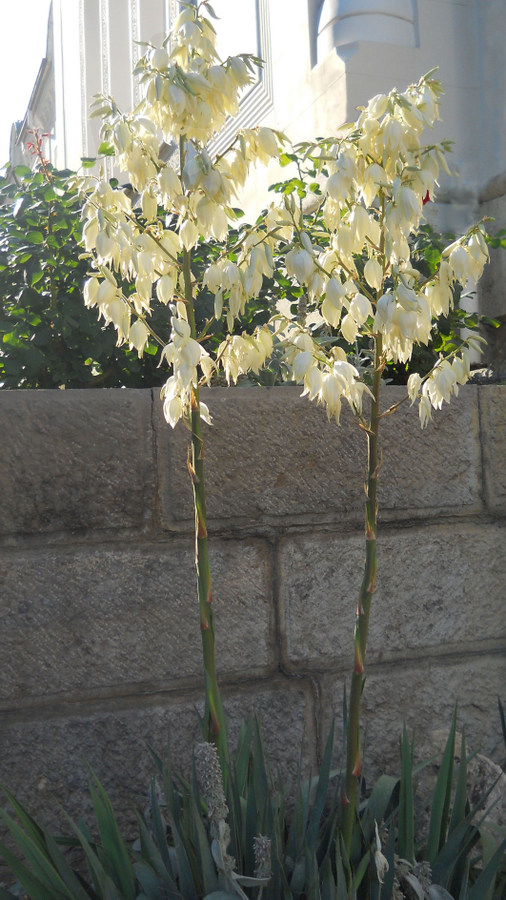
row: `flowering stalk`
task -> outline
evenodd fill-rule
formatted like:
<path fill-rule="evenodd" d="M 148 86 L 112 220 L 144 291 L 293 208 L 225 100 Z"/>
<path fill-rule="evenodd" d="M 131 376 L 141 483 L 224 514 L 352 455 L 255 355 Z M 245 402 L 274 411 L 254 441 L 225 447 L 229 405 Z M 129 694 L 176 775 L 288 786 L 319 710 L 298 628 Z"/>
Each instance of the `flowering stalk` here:
<path fill-rule="evenodd" d="M 101 177 L 84 179 L 83 243 L 90 257 L 90 275 L 83 290 L 87 307 L 96 307 L 106 323 L 113 323 L 118 333 L 118 344 L 127 343 L 141 355 L 153 340 L 162 345 L 161 360 L 171 370 L 162 391 L 163 412 L 171 428 L 182 420 L 191 433 L 188 465 L 193 487 L 195 522 L 195 555 L 205 683 L 204 737 L 216 744 L 222 758 L 226 756 L 226 724 L 217 680 L 211 582 L 208 549 L 202 422 L 211 423 L 209 411 L 200 398 L 199 385 L 209 382 L 219 367 L 230 381 L 249 371 L 258 372 L 273 348 L 269 330 L 259 326 L 252 335 L 229 334 L 217 349 L 204 346 L 210 322 L 198 334 L 195 309 L 202 291 L 215 293 L 214 320 L 233 333 L 251 298 L 259 295 L 264 277 L 273 275 L 271 248 L 275 240 L 264 230 L 244 229 L 238 247 L 230 248 L 230 222 L 235 222 L 234 204 L 252 166 L 279 156 L 281 135 L 265 127 L 242 130 L 225 152 L 213 159 L 208 147 L 228 117 L 237 113 L 240 92 L 252 80 L 256 58 L 245 55 L 220 60 L 216 47 L 216 33 L 206 11 L 214 15 L 206 0 L 196 4 L 183 4 L 169 37 L 160 48 L 150 47 L 135 68 L 143 87 L 143 101 L 133 113 L 123 113 L 112 98 L 100 95 L 94 101 L 92 114 L 103 118 L 100 135 L 117 169 L 124 173 L 132 189 L 128 192 Z M 213 242 L 218 251 L 199 279 L 192 270 L 192 250 L 202 241 Z M 149 322 L 155 303 L 166 309 L 167 333 L 162 335 Z M 162 137 L 167 146 L 179 140 L 179 170 L 160 153 Z"/>
<path fill-rule="evenodd" d="M 215 743 L 222 754 L 226 747 L 226 724 L 216 673 L 214 619 L 212 605 L 212 587 L 208 546 L 206 498 L 204 463 L 204 443 L 201 432 L 200 391 L 198 383 L 193 386 L 191 396 L 191 451 L 189 455 L 188 464 L 193 489 L 195 520 L 195 559 L 203 655 L 205 686 L 204 736 L 206 741 Z M 191 252 L 185 249 L 183 253 L 183 270 L 185 304 L 191 331 L 191 339 L 197 339 L 191 269 Z M 184 139 L 180 138 L 181 159 L 184 160 Z"/>
<path fill-rule="evenodd" d="M 367 431 L 368 461 L 368 471 L 366 487 L 365 521 L 366 553 L 364 572 L 358 599 L 354 639 L 354 667 L 352 676 L 347 727 L 346 771 L 343 795 L 343 837 L 346 849 L 349 855 L 355 818 L 357 789 L 361 770 L 360 731 L 360 705 L 364 682 L 365 659 L 371 603 L 376 581 L 377 563 L 376 542 L 378 505 L 377 498 L 377 483 L 380 460 L 378 443 L 380 420 L 380 399 L 381 377 L 383 368 L 381 335 L 377 335 L 375 342 L 374 370 L 370 419 Z"/>
<path fill-rule="evenodd" d="M 307 317 L 277 316 L 289 379 L 303 385 L 303 395 L 325 406 L 328 418 L 339 423 L 343 400 L 348 403 L 358 425 L 366 432 L 368 447 L 365 516 L 366 546 L 364 571 L 358 601 L 354 639 L 354 661 L 348 711 L 341 836 L 349 858 L 357 815 L 357 791 L 361 768 L 360 735 L 360 709 L 371 604 L 376 580 L 377 484 L 380 461 L 378 439 L 381 418 L 397 409 L 398 404 L 380 413 L 381 376 L 386 364 L 410 362 L 415 345 L 428 345 L 438 317 L 452 309 L 455 289 L 478 279 L 489 256 L 481 223 L 446 248 L 438 268 L 427 279 L 419 269 L 409 238 L 419 230 L 425 196 L 435 194 L 440 167 L 450 175 L 445 159 L 447 143 L 423 145 L 420 136 L 437 121 L 441 86 L 429 74 L 403 92 L 374 96 L 352 126 L 343 126 L 344 136 L 298 146 L 309 166 L 310 185 L 303 187 L 300 166 L 297 180 L 285 182 L 280 206 L 267 212 L 267 225 L 277 226 L 284 259 L 283 277 L 308 299 Z M 469 378 L 469 350 L 476 338 L 468 338 L 435 364 L 428 376 L 409 374 L 406 399 L 418 402 L 421 428 L 429 423 L 433 409 L 440 409 Z M 292 197 L 295 186 L 304 192 L 315 215 L 305 214 Z M 361 411 L 364 393 L 370 397 L 370 414 Z M 321 183 L 314 183 L 315 176 L 322 176 Z"/>

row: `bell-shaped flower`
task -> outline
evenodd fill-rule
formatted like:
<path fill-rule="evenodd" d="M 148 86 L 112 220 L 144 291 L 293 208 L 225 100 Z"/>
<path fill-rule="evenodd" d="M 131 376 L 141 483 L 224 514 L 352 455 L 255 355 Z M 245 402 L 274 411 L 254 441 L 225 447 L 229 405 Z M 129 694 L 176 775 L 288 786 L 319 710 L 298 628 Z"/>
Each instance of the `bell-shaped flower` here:
<path fill-rule="evenodd" d="M 199 235 L 197 227 L 191 219 L 185 219 L 180 228 L 179 234 L 181 247 L 188 251 L 196 245 Z"/>
<path fill-rule="evenodd" d="M 298 384 L 305 377 L 314 364 L 314 358 L 312 352 L 307 350 L 297 353 L 293 361 L 292 367 L 295 380 Z"/>
<path fill-rule="evenodd" d="M 368 317 L 373 315 L 372 305 L 367 297 L 359 293 L 356 293 L 349 304 L 349 314 L 351 315 L 358 326 L 364 325 Z"/>
<path fill-rule="evenodd" d="M 383 268 L 375 257 L 368 259 L 364 267 L 364 276 L 369 286 L 378 291 L 381 289 L 383 278 Z"/>
<path fill-rule="evenodd" d="M 83 288 L 83 295 L 85 306 L 92 309 L 97 303 L 98 293 L 100 285 L 100 280 L 96 277 L 90 277 L 85 282 Z"/>
<path fill-rule="evenodd" d="M 301 283 L 307 283 L 312 275 L 315 267 L 314 260 L 310 252 L 302 247 L 297 247 L 288 252 L 285 258 L 285 263 L 288 274 L 292 277 L 295 277 Z"/>
<path fill-rule="evenodd" d="M 167 305 L 173 298 L 176 285 L 176 273 L 174 272 L 164 274 L 158 280 L 156 286 L 156 293 L 159 301 L 165 305 Z"/>
<path fill-rule="evenodd" d="M 171 202 L 177 196 L 182 194 L 182 189 L 179 177 L 171 165 L 167 164 L 162 169 L 157 178 L 158 187 L 162 197 L 162 201 L 166 204 Z"/>
<path fill-rule="evenodd" d="M 143 321 L 139 317 L 134 324 L 130 328 L 128 338 L 130 349 L 135 348 L 140 358 L 142 358 L 144 350 L 148 343 L 149 339 L 149 330 Z"/>
<path fill-rule="evenodd" d="M 315 363 L 307 372 L 303 379 L 304 389 L 301 396 L 307 395 L 309 400 L 315 399 L 320 393 L 322 386 L 322 380 L 323 376 L 321 371 Z"/>
<path fill-rule="evenodd" d="M 411 406 L 415 402 L 419 394 L 421 385 L 422 383 L 422 379 L 419 373 L 412 373 L 408 378 L 407 385 L 407 389 L 408 395 L 411 401 Z"/>
<path fill-rule="evenodd" d="M 358 326 L 355 320 L 352 315 L 348 314 L 343 317 L 341 324 L 341 333 L 346 341 L 351 344 L 353 344 L 355 340 L 358 333 Z"/>
<path fill-rule="evenodd" d="M 450 252 L 448 258 L 448 262 L 453 272 L 456 279 L 463 285 L 465 285 L 469 277 L 470 272 L 469 255 L 463 244 L 457 243 Z"/>

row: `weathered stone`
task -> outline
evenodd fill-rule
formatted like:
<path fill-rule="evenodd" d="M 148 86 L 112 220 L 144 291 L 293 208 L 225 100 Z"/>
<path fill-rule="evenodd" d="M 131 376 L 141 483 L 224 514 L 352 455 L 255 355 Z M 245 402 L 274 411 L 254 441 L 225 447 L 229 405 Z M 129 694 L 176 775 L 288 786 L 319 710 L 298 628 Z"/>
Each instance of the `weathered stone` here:
<path fill-rule="evenodd" d="M 506 385 L 491 385 L 481 390 L 479 395 L 481 426 L 481 434 L 484 463 L 485 495 L 488 508 L 495 513 L 506 513 Z"/>
<path fill-rule="evenodd" d="M 89 822 L 94 821 L 88 787 L 90 777 L 87 762 L 108 792 L 127 834 L 136 832 L 132 802 L 144 809 L 147 805 L 150 782 L 155 770 L 148 745 L 163 758 L 169 745 L 174 770 L 187 776 L 190 772 L 192 749 L 195 742 L 202 739 L 195 707 L 202 711 L 200 693 L 170 702 L 166 694 L 135 701 L 115 699 L 96 707 L 66 707 L 41 717 L 2 723 L 0 734 L 0 779 L 36 817 L 41 815 L 50 826 L 64 823 L 56 801 L 73 817 L 82 817 Z M 230 733 L 230 746 L 234 747 L 241 722 L 256 712 L 260 714 L 267 757 L 274 772 L 281 771 L 287 783 L 293 785 L 303 749 L 304 768 L 315 768 L 315 743 L 312 732 L 314 713 L 311 691 L 303 681 L 296 684 L 279 679 L 268 685 L 257 684 L 224 695 Z"/>
<path fill-rule="evenodd" d="M 2 635 L 2 677 L 0 696 L 6 705 L 46 695 L 84 694 L 98 690 L 176 686 L 179 679 L 200 676 L 202 667 L 193 539 L 170 540 L 166 545 L 98 548 L 86 546 L 72 551 L 57 548 L 27 552 L 11 551 L 0 553 L 0 574 L 4 583 L 0 601 L 0 619 Z M 211 551 L 217 632 L 217 659 L 222 673 L 260 671 L 274 662 L 270 550 L 261 540 L 252 539 L 238 542 L 214 542 Z"/>
<path fill-rule="evenodd" d="M 151 392 L 138 390 L 0 391 L 0 432 L 2 436 L 2 452 L 0 458 L 0 494 L 2 498 L 2 515 L 0 521 L 0 535 L 65 532 L 79 535 L 91 529 L 141 529 L 150 521 L 153 489 L 153 444 L 151 428 Z"/>
<path fill-rule="evenodd" d="M 504 574 L 497 548 L 505 540 L 502 525 L 448 524 L 380 532 L 378 543 L 378 573 L 369 626 L 368 659 L 375 662 L 427 651 L 433 654 L 450 650 L 464 652 L 506 639 L 506 620 L 504 616 Z M 322 533 L 285 537 L 280 546 L 280 594 L 288 664 L 306 665 L 345 665 L 353 653 L 352 639 L 358 593 L 363 573 L 364 539 L 360 534 L 342 535 Z"/>
<path fill-rule="evenodd" d="M 497 696 L 503 693 L 506 680 L 506 655 L 502 653 L 483 653 L 461 659 L 455 657 L 418 659 L 377 666 L 367 666 L 367 674 L 362 703 L 362 713 L 364 772 L 370 786 L 381 773 L 400 774 L 399 743 L 404 721 L 415 740 L 415 753 L 426 735 L 439 728 L 449 727 L 456 703 L 458 706 L 458 728 L 465 726 L 468 750 L 480 751 L 492 758 L 503 759 L 504 747 L 497 705 Z M 332 716 L 336 717 L 337 738 L 336 747 L 340 747 L 339 737 L 342 733 L 342 715 L 343 675 L 328 676 L 322 680 L 322 735 L 328 732 Z"/>
<path fill-rule="evenodd" d="M 327 421 L 324 410 L 300 397 L 301 388 L 286 386 L 272 389 L 243 388 L 211 390 L 206 397 L 214 418 L 213 430 L 206 430 L 207 493 L 209 521 L 232 520 L 245 525 L 314 519 L 320 522 L 357 521 L 363 517 L 363 487 L 366 465 L 366 445 L 364 433 L 356 427 L 347 408 L 343 410 L 341 427 Z M 404 403 L 394 415 L 386 417 L 382 426 L 383 465 L 379 493 L 383 519 L 426 516 L 428 512 L 476 511 L 481 508 L 479 471 L 480 463 L 476 387 L 463 388 L 458 400 L 436 413 L 428 431 L 421 435 L 417 410 Z M 191 490 L 186 467 L 187 432 L 179 426 L 172 432 L 163 420 L 160 404 L 154 418 L 157 437 L 162 520 L 166 527 L 177 527 L 192 520 Z M 384 391 L 384 409 L 406 396 L 404 389 L 387 386 Z"/>

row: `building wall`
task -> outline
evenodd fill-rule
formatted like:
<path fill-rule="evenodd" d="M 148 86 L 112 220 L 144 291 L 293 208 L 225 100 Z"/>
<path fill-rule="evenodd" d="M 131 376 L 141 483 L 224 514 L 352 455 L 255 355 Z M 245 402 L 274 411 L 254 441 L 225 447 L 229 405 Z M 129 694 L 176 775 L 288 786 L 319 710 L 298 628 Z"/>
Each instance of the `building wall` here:
<path fill-rule="evenodd" d="M 86 758 L 129 820 L 131 797 L 143 805 L 152 769 L 146 742 L 162 753 L 169 737 L 177 764 L 187 766 L 198 729 L 195 707 L 202 709 L 202 672 L 193 557 L 194 549 L 191 491 L 186 466 L 187 432 L 166 426 L 156 392 L 134 390 L 1 392 L 0 537 L 2 676 L 0 692 L 0 780 L 50 821 L 57 815 L 52 793 L 75 815 L 88 814 Z M 259 709 L 274 770 L 293 776 L 303 741 L 306 764 L 315 770 L 332 716 L 336 714 L 339 732 L 342 695 L 352 662 L 354 613 L 364 554 L 362 515 L 366 440 L 344 412 L 342 428 L 329 424 L 323 411 L 299 397 L 300 388 L 212 390 L 208 400 L 216 423 L 206 434 L 209 524 L 217 634 L 218 668 L 233 737 L 242 718 Z M 422 435 L 416 411 L 405 404 L 384 422 L 380 482 L 379 574 L 372 609 L 364 703 L 366 738 L 365 769 L 370 781 L 380 770 L 397 771 L 398 738 L 405 718 L 419 740 L 434 729 L 448 726 L 455 701 L 471 747 L 497 757 L 504 753 L 496 702 L 506 683 L 503 547 L 506 511 L 505 388 L 467 386 Z M 400 389 L 386 387 L 385 405 L 400 399 Z"/>

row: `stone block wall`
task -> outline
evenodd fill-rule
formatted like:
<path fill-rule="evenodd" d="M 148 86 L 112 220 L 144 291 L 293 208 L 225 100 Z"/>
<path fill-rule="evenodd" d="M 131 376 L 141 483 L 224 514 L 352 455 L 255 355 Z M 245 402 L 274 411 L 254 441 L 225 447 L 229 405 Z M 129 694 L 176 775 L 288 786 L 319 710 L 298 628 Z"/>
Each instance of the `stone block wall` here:
<path fill-rule="evenodd" d="M 162 754 L 169 738 L 177 764 L 187 765 L 199 730 L 195 708 L 202 708 L 200 641 L 195 588 L 191 491 L 186 466 L 187 433 L 180 425 L 174 432 L 164 423 L 156 390 L 0 392 L 0 493 L 0 616 L 2 644 L 0 691 L 0 779 L 50 822 L 57 816 L 53 794 L 76 816 L 89 813 L 87 760 L 128 819 L 131 799 L 143 805 L 152 771 L 147 742 Z M 213 389 L 208 399 L 215 425 L 207 433 L 208 508 L 220 678 L 233 737 L 242 718 L 260 710 L 271 762 L 292 777 L 304 742 L 306 766 L 316 768 L 332 717 L 341 710 L 343 687 L 350 670 L 355 601 L 363 562 L 364 437 L 344 411 L 341 429 L 327 422 L 324 412 L 300 397 L 298 387 Z M 366 734 L 365 766 L 371 779 L 382 769 L 396 771 L 398 740 L 404 719 L 417 735 L 448 725 L 456 700 L 472 746 L 498 758 L 503 752 L 496 696 L 506 697 L 506 627 L 503 560 L 506 513 L 506 387 L 470 386 L 421 433 L 416 411 L 406 404 L 384 421 L 380 481 L 379 575 L 371 618 L 364 722 Z M 387 387 L 385 404 L 399 400 L 401 389 Z"/>

